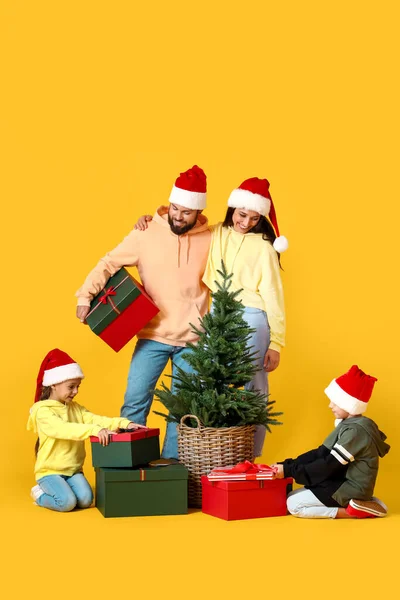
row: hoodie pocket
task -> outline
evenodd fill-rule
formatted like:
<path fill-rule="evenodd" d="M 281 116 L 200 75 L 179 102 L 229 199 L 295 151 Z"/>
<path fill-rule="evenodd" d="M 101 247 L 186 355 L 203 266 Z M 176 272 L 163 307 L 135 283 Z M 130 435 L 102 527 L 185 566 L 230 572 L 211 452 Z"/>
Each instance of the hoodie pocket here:
<path fill-rule="evenodd" d="M 197 303 L 178 300 L 173 300 L 174 309 L 165 320 L 165 332 L 163 332 L 163 337 L 176 341 L 191 341 L 197 337 L 195 333 L 192 332 L 192 325 L 199 328 L 202 316 Z"/>

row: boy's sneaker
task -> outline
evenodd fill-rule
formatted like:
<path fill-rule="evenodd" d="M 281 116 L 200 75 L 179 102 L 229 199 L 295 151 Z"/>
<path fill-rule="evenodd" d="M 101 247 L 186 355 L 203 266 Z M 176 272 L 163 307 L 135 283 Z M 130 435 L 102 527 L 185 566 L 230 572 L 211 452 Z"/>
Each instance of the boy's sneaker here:
<path fill-rule="evenodd" d="M 381 500 L 378 498 L 374 496 L 372 496 L 371 499 L 372 501 L 376 502 L 388 512 L 388 508 L 386 504 Z"/>
<path fill-rule="evenodd" d="M 39 485 L 35 485 L 31 490 L 31 496 L 34 501 L 34 504 L 37 504 L 37 500 L 44 492 L 40 486 Z"/>
<path fill-rule="evenodd" d="M 346 509 L 347 514 L 353 517 L 358 518 L 369 518 L 382 517 L 386 516 L 387 512 L 387 507 L 380 500 L 375 497 L 368 501 L 364 500 L 351 499 L 347 508 Z"/>

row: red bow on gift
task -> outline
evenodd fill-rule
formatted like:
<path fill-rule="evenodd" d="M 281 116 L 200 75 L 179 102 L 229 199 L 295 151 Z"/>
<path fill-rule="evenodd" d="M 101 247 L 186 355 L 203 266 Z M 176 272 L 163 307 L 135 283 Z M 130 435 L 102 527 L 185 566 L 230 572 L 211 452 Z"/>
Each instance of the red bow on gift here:
<path fill-rule="evenodd" d="M 116 294 L 114 287 L 111 286 L 111 287 L 105 290 L 103 296 L 100 297 L 99 300 L 100 303 L 107 304 L 107 301 L 110 296 L 115 296 Z"/>
<path fill-rule="evenodd" d="M 256 464 L 246 460 L 245 462 L 239 463 L 233 467 L 229 469 L 218 469 L 218 471 L 223 473 L 230 474 L 246 473 L 249 474 L 265 472 L 270 472 L 277 473 L 277 467 L 271 467 L 267 465 L 263 464 Z"/>

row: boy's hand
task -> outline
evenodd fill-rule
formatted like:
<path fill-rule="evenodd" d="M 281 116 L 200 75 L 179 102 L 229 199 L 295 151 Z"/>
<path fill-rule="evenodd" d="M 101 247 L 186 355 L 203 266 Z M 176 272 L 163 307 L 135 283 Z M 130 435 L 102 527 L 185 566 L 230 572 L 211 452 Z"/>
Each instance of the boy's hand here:
<path fill-rule="evenodd" d="M 97 436 L 98 437 L 100 442 L 103 446 L 107 446 L 108 445 L 110 440 L 110 436 L 115 434 L 117 432 L 104 428 L 99 431 L 99 432 Z"/>
<path fill-rule="evenodd" d="M 150 215 L 144 215 L 140 217 L 139 218 L 137 222 L 134 227 L 135 230 L 139 230 L 142 231 L 146 230 L 148 226 L 147 223 L 148 222 L 152 220 L 152 216 Z"/>
<path fill-rule="evenodd" d="M 132 429 L 148 428 L 144 425 L 139 424 L 132 422 L 131 421 L 127 427 L 127 429 L 134 430 Z"/>
<path fill-rule="evenodd" d="M 284 478 L 284 469 L 282 464 L 274 464 L 270 466 L 275 469 L 276 467 L 277 471 L 274 476 L 274 479 L 280 479 Z"/>

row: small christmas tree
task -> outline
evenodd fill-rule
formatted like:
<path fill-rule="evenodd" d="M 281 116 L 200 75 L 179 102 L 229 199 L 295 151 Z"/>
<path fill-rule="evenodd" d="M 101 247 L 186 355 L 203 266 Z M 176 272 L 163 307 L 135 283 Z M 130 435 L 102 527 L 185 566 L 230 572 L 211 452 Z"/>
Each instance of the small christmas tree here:
<path fill-rule="evenodd" d="M 219 428 L 253 424 L 264 425 L 270 431 L 269 425 L 282 424 L 274 418 L 283 413 L 271 412 L 274 401 L 267 401 L 266 395 L 254 390 L 248 391 L 242 388 L 245 384 L 251 381 L 257 369 L 252 360 L 256 353 L 247 347 L 247 343 L 253 330 L 248 325 L 243 318 L 244 307 L 237 297 L 241 290 L 234 292 L 230 291 L 232 274 L 228 275 L 223 261 L 219 272 L 222 279 L 222 285 L 217 282 L 218 291 L 213 294 L 213 312 L 207 314 L 200 321 L 203 331 L 190 324 L 199 337 L 198 343 L 186 345 L 193 350 L 184 357 L 193 368 L 195 373 L 187 373 L 178 367 L 178 374 L 172 377 L 175 381 L 175 394 L 162 383 L 162 389 L 155 390 L 155 395 L 169 411 L 168 415 L 156 411 L 168 421 L 179 422 L 184 415 L 191 414 L 197 416 L 204 426 Z M 192 426 L 196 425 L 193 420 Z"/>

